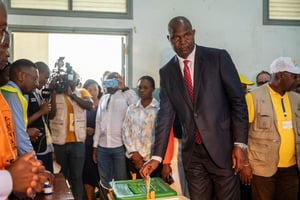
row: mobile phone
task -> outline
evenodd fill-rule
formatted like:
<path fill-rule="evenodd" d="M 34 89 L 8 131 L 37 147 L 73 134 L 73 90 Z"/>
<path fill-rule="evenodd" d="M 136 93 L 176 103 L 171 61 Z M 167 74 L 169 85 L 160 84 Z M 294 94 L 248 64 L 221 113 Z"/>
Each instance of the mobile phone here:
<path fill-rule="evenodd" d="M 106 79 L 108 80 L 104 80 L 103 83 L 103 87 L 106 88 L 118 88 L 119 87 L 119 83 L 118 80 L 114 79 Z"/>

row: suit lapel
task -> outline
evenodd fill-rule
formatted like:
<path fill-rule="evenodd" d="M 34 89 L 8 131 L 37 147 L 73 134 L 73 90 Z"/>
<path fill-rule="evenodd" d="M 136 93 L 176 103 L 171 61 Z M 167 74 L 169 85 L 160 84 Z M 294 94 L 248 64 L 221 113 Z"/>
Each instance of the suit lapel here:
<path fill-rule="evenodd" d="M 201 52 L 201 47 L 197 46 L 196 48 L 194 64 L 194 106 L 197 106 L 197 102 L 199 102 L 199 94 L 201 90 L 201 83 L 203 80 L 203 74 L 204 69 L 203 66 L 204 60 L 202 56 L 203 55 Z"/>

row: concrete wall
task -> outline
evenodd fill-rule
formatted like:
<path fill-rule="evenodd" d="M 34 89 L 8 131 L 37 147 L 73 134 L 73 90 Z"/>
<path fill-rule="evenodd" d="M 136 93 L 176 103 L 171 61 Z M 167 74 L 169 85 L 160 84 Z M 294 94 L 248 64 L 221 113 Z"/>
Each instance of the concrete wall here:
<path fill-rule="evenodd" d="M 250 80 L 254 81 L 257 72 L 263 70 L 269 70 L 269 65 L 275 57 L 284 56 L 291 56 L 295 58 L 296 62 L 300 63 L 300 27 L 286 26 L 270 26 L 262 25 L 263 17 L 262 0 L 225 0 L 227 1 L 213 0 L 134 0 L 133 3 L 134 16 L 133 20 L 100 19 L 90 18 L 92 19 L 76 18 L 50 17 L 23 16 L 9 15 L 8 21 L 10 25 L 26 25 L 49 26 L 100 28 L 121 28 L 133 30 L 133 83 L 135 84 L 139 77 L 146 74 L 153 76 L 158 83 L 159 79 L 158 72 L 159 68 L 174 54 L 166 37 L 167 33 L 167 24 L 172 17 L 179 15 L 184 15 L 190 19 L 196 31 L 196 42 L 201 45 L 227 49 L 236 65 L 238 71 L 246 75 Z"/>

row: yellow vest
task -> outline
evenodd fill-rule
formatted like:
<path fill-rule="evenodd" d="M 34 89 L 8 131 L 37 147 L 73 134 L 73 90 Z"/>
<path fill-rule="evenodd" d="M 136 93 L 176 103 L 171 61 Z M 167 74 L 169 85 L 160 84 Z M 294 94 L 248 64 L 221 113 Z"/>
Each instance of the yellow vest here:
<path fill-rule="evenodd" d="M 1 90 L 13 93 L 16 93 L 19 99 L 22 106 L 23 114 L 24 123 L 24 127 L 27 128 L 28 120 L 27 113 L 28 103 L 27 101 L 21 92 L 17 89 L 11 86 L 7 85 L 1 87 Z"/>

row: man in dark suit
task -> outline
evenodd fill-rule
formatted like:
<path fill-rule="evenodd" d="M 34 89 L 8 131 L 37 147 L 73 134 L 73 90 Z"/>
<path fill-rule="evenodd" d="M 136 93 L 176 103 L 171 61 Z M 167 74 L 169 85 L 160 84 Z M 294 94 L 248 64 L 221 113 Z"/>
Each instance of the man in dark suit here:
<path fill-rule="evenodd" d="M 173 18 L 169 23 L 168 28 L 169 33 L 168 38 L 176 54 L 167 64 L 160 69 L 160 108 L 157 118 L 155 141 L 153 149 L 152 158 L 140 171 L 143 178 L 147 178 L 152 171 L 156 168 L 161 160 L 164 156 L 167 144 L 173 117 L 176 112 L 182 125 L 182 158 L 190 195 L 192 200 L 219 199 L 226 200 L 240 199 L 240 193 L 239 178 L 237 174 L 243 167 L 245 160 L 245 151 L 247 147 L 248 117 L 244 94 L 240 82 L 237 71 L 233 63 L 229 54 L 224 50 L 204 47 L 196 45 L 194 39 L 195 31 L 187 18 L 181 16 Z M 186 66 L 188 68 L 191 79 L 192 86 L 186 83 Z M 192 93 L 188 90 L 192 87 Z"/>

